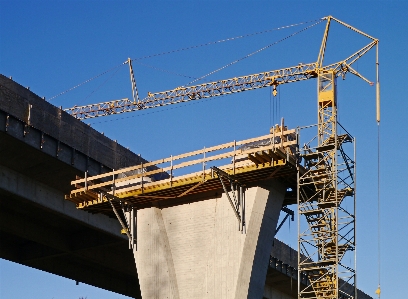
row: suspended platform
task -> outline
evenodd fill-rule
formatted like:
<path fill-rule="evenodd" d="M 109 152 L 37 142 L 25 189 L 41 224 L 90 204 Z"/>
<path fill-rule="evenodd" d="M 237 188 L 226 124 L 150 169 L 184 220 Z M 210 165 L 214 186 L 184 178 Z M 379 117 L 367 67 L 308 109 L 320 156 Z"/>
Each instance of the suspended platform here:
<path fill-rule="evenodd" d="M 298 135 L 295 129 L 289 130 L 283 126 L 276 126 L 271 134 L 240 141 L 235 141 L 179 155 L 109 172 L 104 174 L 76 179 L 71 183 L 75 189 L 64 198 L 75 203 L 78 208 L 94 213 L 101 213 L 113 216 L 112 204 L 119 208 L 121 204 L 130 205 L 134 208 L 139 209 L 154 206 L 166 206 L 176 203 L 193 201 L 211 192 L 216 192 L 233 188 L 234 183 L 238 183 L 246 188 L 259 185 L 266 181 L 273 179 L 278 179 L 284 182 L 288 189 L 283 205 L 296 204 Z M 161 175 L 164 179 L 154 181 L 154 177 Z"/>

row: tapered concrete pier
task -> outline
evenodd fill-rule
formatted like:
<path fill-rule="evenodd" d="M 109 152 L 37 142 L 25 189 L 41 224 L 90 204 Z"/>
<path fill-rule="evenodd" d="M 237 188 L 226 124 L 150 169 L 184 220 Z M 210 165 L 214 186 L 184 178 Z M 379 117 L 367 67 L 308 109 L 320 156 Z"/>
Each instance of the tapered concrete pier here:
<path fill-rule="evenodd" d="M 261 298 L 264 292 L 265 280 L 275 230 L 286 190 L 284 186 L 276 181 L 272 181 L 267 185 L 249 188 L 245 193 L 246 233 L 240 233 L 238 221 L 225 194 L 206 198 L 199 201 L 163 208 L 154 207 L 138 210 L 137 215 L 137 234 L 140 241 L 135 256 L 142 297 L 143 298 Z"/>

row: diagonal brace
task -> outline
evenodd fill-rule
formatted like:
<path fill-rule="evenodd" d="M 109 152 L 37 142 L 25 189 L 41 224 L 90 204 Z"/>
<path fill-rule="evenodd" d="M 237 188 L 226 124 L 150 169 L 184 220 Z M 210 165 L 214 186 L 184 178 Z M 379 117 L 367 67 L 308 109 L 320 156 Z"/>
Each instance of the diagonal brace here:
<path fill-rule="evenodd" d="M 215 172 L 219 178 L 222 185 L 225 193 L 230 203 L 234 213 L 238 220 L 239 224 L 240 231 L 244 232 L 245 222 L 245 205 L 244 186 L 237 180 L 224 171 L 214 166 L 215 167 L 211 167 L 212 172 Z M 234 202 L 230 196 L 228 190 L 224 182 L 223 178 L 227 179 L 230 183 L 234 198 Z M 237 191 L 237 196 L 235 196 L 235 191 Z"/>
<path fill-rule="evenodd" d="M 290 215 L 291 217 L 291 221 L 294 221 L 294 211 L 293 211 L 289 209 L 286 206 L 281 208 L 282 211 L 286 212 L 286 215 L 277 228 L 275 232 L 275 236 L 288 218 Z"/>
<path fill-rule="evenodd" d="M 114 200 L 122 203 L 121 199 L 111 194 L 103 192 L 100 192 L 99 195 L 101 197 L 106 197 L 111 205 L 112 209 L 120 224 L 122 228 L 122 230 L 127 236 L 129 240 L 129 249 L 135 249 L 136 251 L 137 245 L 137 241 L 136 234 L 137 230 L 136 223 L 136 210 L 134 207 L 130 207 L 130 210 L 126 211 L 123 208 L 123 212 L 127 223 L 123 221 L 112 201 Z"/>

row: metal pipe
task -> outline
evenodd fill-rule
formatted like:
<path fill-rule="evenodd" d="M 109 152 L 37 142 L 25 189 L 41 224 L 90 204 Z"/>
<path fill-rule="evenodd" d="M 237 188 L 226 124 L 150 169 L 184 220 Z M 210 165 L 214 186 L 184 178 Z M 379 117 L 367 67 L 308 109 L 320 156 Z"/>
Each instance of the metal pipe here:
<path fill-rule="evenodd" d="M 206 149 L 204 146 L 203 151 L 203 163 L 202 167 L 203 171 L 203 182 L 205 179 L 205 169 L 206 153 Z"/>
<path fill-rule="evenodd" d="M 357 213 L 357 209 L 356 211 L 357 206 L 356 199 L 357 201 L 356 190 L 357 182 L 356 175 L 357 171 L 356 154 L 356 138 L 354 137 L 354 187 L 354 237 L 354 272 L 355 270 L 354 277 L 354 285 L 355 299 L 358 299 L 357 284 L 357 237 L 356 228 L 357 224 L 356 221 Z"/>
<path fill-rule="evenodd" d="M 241 217 L 240 226 L 240 230 L 242 234 L 243 232 L 243 223 L 244 219 L 243 214 L 243 188 L 240 184 L 239 189 L 239 196 L 240 212 Z"/>
<path fill-rule="evenodd" d="M 376 53 L 376 118 L 378 125 L 380 122 L 380 90 L 379 71 L 379 45 L 377 40 Z"/>
<path fill-rule="evenodd" d="M 120 223 L 122 228 L 125 232 L 129 239 L 131 239 L 131 237 L 129 233 L 127 228 L 123 222 L 116 209 L 109 196 L 110 195 L 106 195 L 106 197 L 109 201 L 116 216 L 119 222 Z"/>
<path fill-rule="evenodd" d="M 297 163 L 297 207 L 298 211 L 297 216 L 297 226 L 298 236 L 297 253 L 298 267 L 297 276 L 298 290 L 298 294 L 300 294 L 301 290 L 301 271 L 299 266 L 301 263 L 300 257 L 301 259 L 300 250 L 300 233 L 301 235 L 300 228 L 300 195 L 299 176 L 299 166 Z"/>
<path fill-rule="evenodd" d="M 143 179 L 144 181 L 143 172 L 144 174 L 143 169 L 143 160 L 141 163 L 141 170 L 142 174 L 141 179 L 141 189 L 143 195 L 144 192 L 144 184 Z"/>
<path fill-rule="evenodd" d="M 245 195 L 245 187 L 243 187 L 242 197 L 243 201 L 242 207 L 243 211 L 243 213 L 241 219 L 241 220 L 243 224 L 243 233 L 246 234 L 246 221 L 245 212 L 246 208 Z"/>
<path fill-rule="evenodd" d="M 234 148 L 233 163 L 233 175 L 235 175 L 235 170 L 236 154 L 236 140 L 234 140 Z"/>
<path fill-rule="evenodd" d="M 135 241 L 134 243 L 135 237 L 134 239 L 135 234 L 134 215 L 134 209 L 135 208 L 131 207 L 130 216 L 131 220 L 130 218 L 130 227 L 131 243 L 131 247 L 134 248 L 134 245 Z"/>
<path fill-rule="evenodd" d="M 171 166 L 170 173 L 170 186 L 172 187 L 173 169 L 173 155 L 171 155 L 170 158 L 171 158 L 170 163 L 170 168 Z"/>
<path fill-rule="evenodd" d="M 115 182 L 115 178 L 114 169 L 113 169 L 112 184 L 112 195 L 115 196 L 116 187 Z"/>

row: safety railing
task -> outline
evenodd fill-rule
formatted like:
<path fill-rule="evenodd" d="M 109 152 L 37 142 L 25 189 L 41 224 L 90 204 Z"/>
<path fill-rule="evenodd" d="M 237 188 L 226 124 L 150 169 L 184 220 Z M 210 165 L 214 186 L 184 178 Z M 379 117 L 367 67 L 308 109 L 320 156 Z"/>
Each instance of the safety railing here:
<path fill-rule="evenodd" d="M 195 165 L 202 165 L 203 175 L 206 171 L 210 171 L 206 166 L 208 163 L 224 159 L 231 159 L 229 163 L 235 172 L 237 156 L 250 155 L 262 151 L 266 151 L 270 150 L 271 156 L 269 163 L 278 158 L 289 160 L 294 158 L 298 144 L 298 137 L 295 129 L 290 130 L 275 131 L 271 134 L 261 136 L 240 141 L 235 141 L 186 153 L 133 166 L 116 170 L 110 172 L 89 177 L 85 172 L 85 177 L 72 181 L 71 184 L 77 188 L 70 193 L 74 193 L 102 188 L 108 189 L 113 185 L 122 183 L 127 181 L 139 179 L 141 184 L 148 177 L 161 173 L 168 172 L 171 180 L 175 177 L 173 171 L 179 169 Z M 148 171 L 148 166 L 155 166 L 156 169 Z M 136 174 L 128 175 L 132 172 Z"/>

